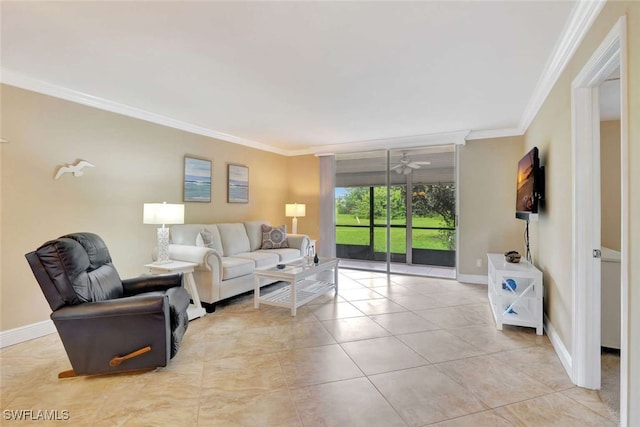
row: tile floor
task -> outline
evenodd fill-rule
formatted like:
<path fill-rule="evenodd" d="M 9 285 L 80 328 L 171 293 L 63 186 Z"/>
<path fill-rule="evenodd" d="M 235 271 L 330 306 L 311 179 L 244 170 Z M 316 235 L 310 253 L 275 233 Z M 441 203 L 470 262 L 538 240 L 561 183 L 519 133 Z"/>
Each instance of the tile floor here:
<path fill-rule="evenodd" d="M 573 387 L 546 337 L 535 336 L 535 329 L 511 327 L 496 331 L 483 286 L 463 284 L 450 280 L 391 275 L 342 269 L 339 297 L 331 292 L 298 310 L 298 316 L 293 319 L 287 309 L 265 306 L 255 311 L 251 295 L 244 295 L 218 307 L 217 312 L 191 322 L 179 352 L 167 367 L 146 373 L 57 380 L 57 372 L 70 368 L 58 335 L 51 335 L 3 349 L 0 353 L 2 411 L 27 409 L 69 411 L 69 425 L 80 426 L 411 426 L 615 426 L 614 420 L 595 392 Z M 2 425 L 29 425 L 15 421 L 3 419 Z"/>

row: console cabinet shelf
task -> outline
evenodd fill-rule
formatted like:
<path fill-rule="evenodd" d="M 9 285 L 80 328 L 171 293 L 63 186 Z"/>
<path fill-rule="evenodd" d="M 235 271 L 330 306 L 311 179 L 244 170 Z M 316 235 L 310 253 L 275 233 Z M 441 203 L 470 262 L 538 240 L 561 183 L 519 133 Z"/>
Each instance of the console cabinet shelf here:
<path fill-rule="evenodd" d="M 538 335 L 543 335 L 543 291 L 542 272 L 524 259 L 517 263 L 510 263 L 506 262 L 503 254 L 490 254 L 488 256 L 488 295 L 497 328 L 502 331 L 502 324 L 530 327 L 534 327 Z"/>

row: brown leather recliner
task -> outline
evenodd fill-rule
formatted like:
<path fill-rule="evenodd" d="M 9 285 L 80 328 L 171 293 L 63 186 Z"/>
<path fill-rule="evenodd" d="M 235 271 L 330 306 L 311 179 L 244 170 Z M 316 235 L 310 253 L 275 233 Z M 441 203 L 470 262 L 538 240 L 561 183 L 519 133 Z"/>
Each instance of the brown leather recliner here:
<path fill-rule="evenodd" d="M 187 308 L 191 297 L 182 286 L 182 274 L 150 276 L 121 280 L 114 266 L 104 241 L 94 233 L 73 233 L 45 243 L 36 250 L 25 255 L 38 282 L 53 312 L 51 317 L 57 329 L 74 370 L 60 373 L 59 377 L 110 373 L 154 368 L 164 366 L 177 354 L 180 342 L 188 326 Z"/>

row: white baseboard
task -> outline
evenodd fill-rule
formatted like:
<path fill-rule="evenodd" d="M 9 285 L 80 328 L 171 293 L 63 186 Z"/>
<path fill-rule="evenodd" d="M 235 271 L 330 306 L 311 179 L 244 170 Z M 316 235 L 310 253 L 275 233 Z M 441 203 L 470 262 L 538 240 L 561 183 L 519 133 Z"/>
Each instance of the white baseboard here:
<path fill-rule="evenodd" d="M 572 358 L 569 352 L 560 338 L 557 332 L 550 321 L 545 312 L 544 317 L 544 328 L 553 346 L 555 351 L 559 358 L 566 372 L 571 380 L 573 381 L 572 370 Z"/>
<path fill-rule="evenodd" d="M 463 283 L 481 284 L 486 285 L 488 284 L 488 276 L 484 275 L 476 275 L 458 274 L 456 280 Z"/>
<path fill-rule="evenodd" d="M 0 332 L 0 348 L 8 347 L 20 343 L 47 335 L 54 333 L 57 333 L 55 326 L 51 320 L 46 320 L 44 321 Z"/>

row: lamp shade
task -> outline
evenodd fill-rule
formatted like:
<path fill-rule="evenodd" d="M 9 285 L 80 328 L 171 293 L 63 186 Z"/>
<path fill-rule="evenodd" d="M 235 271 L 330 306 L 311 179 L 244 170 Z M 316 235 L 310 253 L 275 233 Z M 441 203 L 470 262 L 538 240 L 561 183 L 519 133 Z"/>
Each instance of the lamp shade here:
<path fill-rule="evenodd" d="M 288 217 L 304 217 L 306 213 L 306 205 L 304 204 L 299 204 L 296 203 L 292 204 L 286 204 L 285 207 L 285 216 Z"/>
<path fill-rule="evenodd" d="M 145 203 L 143 211 L 143 224 L 184 224 L 184 204 L 169 204 L 165 203 Z"/>

